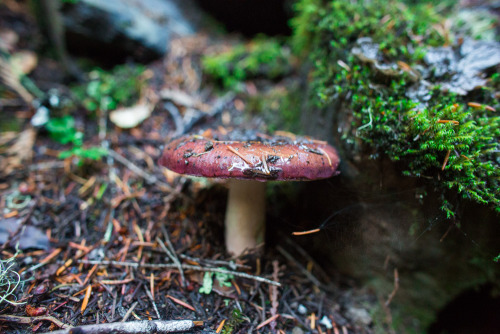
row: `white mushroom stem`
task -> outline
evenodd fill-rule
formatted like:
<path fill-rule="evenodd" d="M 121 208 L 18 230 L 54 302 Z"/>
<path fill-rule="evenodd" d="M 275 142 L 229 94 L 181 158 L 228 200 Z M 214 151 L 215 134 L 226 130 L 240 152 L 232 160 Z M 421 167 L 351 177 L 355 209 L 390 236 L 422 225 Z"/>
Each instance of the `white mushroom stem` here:
<path fill-rule="evenodd" d="M 264 242 L 265 236 L 265 197 L 266 183 L 257 181 L 247 180 L 229 180 L 229 190 L 225 221 L 225 238 L 227 251 L 232 254 L 237 256 L 241 254 L 247 249 L 252 249 Z"/>

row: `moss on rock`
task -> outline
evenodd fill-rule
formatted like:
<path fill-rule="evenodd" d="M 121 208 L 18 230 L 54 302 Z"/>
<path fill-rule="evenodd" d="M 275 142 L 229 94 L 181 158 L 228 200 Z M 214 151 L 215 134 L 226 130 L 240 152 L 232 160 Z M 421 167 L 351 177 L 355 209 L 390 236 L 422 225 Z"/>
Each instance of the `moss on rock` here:
<path fill-rule="evenodd" d="M 444 20 L 428 3 L 409 5 L 397 1 L 334 1 L 302 0 L 297 3 L 298 16 L 292 21 L 294 27 L 293 48 L 312 64 L 310 105 L 331 112 L 330 106 L 341 101 L 343 110 L 350 112 L 350 124 L 342 129 L 345 143 L 362 141 L 355 149 L 360 150 L 369 145 L 375 155 L 385 154 L 393 160 L 401 160 L 405 175 L 429 179 L 442 194 L 442 208 L 448 217 L 455 216 L 457 200 L 453 194 L 490 206 L 500 212 L 500 158 L 499 154 L 500 120 L 495 110 L 500 110 L 497 76 L 495 72 L 496 62 L 486 64 L 476 73 L 458 79 L 452 68 L 446 68 L 450 62 L 455 54 L 463 56 L 457 62 L 465 62 L 468 55 L 459 40 L 453 43 L 452 32 L 443 24 Z M 433 55 L 439 54 L 440 59 L 430 58 L 431 50 Z M 486 75 L 487 80 L 479 79 L 481 75 Z M 473 49 L 477 45 L 470 41 Z"/>

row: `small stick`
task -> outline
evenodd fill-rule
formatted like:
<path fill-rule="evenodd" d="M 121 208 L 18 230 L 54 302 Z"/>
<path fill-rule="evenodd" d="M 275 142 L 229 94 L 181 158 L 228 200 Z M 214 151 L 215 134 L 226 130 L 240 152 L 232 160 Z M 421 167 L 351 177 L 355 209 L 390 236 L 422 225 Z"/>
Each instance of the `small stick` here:
<path fill-rule="evenodd" d="M 394 288 L 390 295 L 385 303 L 385 305 L 387 308 L 390 304 L 395 295 L 399 288 L 399 277 L 397 268 L 395 268 L 394 271 Z"/>
<path fill-rule="evenodd" d="M 320 231 L 320 228 L 316 228 L 316 229 L 309 230 L 307 231 L 293 232 L 292 235 L 299 235 L 297 236 L 311 234 L 316 233 Z"/>
<path fill-rule="evenodd" d="M 475 102 L 469 102 L 466 104 L 470 107 L 477 108 L 481 108 L 483 105 L 479 103 Z"/>
<path fill-rule="evenodd" d="M 245 157 L 233 148 L 233 147 L 228 145 L 227 148 L 229 150 L 233 153 L 240 157 L 243 160 L 248 164 L 250 165 L 254 165 L 252 163 L 248 161 Z"/>
<path fill-rule="evenodd" d="M 217 268 L 204 267 L 192 265 L 185 264 L 181 264 L 181 267 L 186 270 L 191 270 L 207 272 L 216 272 L 226 274 L 230 274 L 234 276 L 239 277 L 250 279 L 255 281 L 277 286 L 281 287 L 281 283 L 269 279 L 240 272 Z M 136 268 L 152 268 L 156 269 L 167 268 L 177 268 L 176 264 L 154 264 L 140 263 L 130 262 L 108 261 L 80 260 L 77 260 L 76 263 L 105 265 L 126 266 Z"/>
<path fill-rule="evenodd" d="M 277 246 L 276 249 L 290 262 L 297 266 L 304 275 L 315 285 L 319 287 L 323 287 L 324 286 L 314 275 L 301 265 L 298 261 L 294 259 L 292 255 L 286 251 L 280 246 Z"/>
<path fill-rule="evenodd" d="M 72 326 L 64 323 L 52 316 L 44 315 L 46 316 L 26 317 L 22 316 L 6 315 L 0 315 L 0 321 L 7 322 L 12 322 L 16 323 L 29 324 L 31 325 L 38 321 L 44 320 L 53 322 L 54 324 L 60 328 L 68 329 L 72 328 Z"/>
<path fill-rule="evenodd" d="M 318 147 L 317 149 L 325 155 L 329 163 L 329 166 L 332 167 L 332 162 L 329 156 L 323 149 Z"/>
<path fill-rule="evenodd" d="M 262 162 L 265 174 L 269 175 L 270 173 L 270 172 L 267 165 L 266 159 L 267 158 L 263 155 L 261 159 L 262 159 Z"/>
<path fill-rule="evenodd" d="M 181 285 L 185 287 L 185 279 L 183 270 L 180 262 L 176 256 L 175 257 L 175 252 L 173 255 L 172 251 L 167 248 L 163 242 L 158 236 L 156 239 L 162 249 L 174 263 L 179 271 L 181 278 Z"/>
<path fill-rule="evenodd" d="M 280 315 L 278 314 L 275 315 L 267 319 L 261 323 L 256 327 L 256 330 L 258 330 L 268 324 L 277 319 Z"/>
<path fill-rule="evenodd" d="M 251 266 L 237 263 L 233 261 L 216 260 L 206 259 L 201 259 L 189 256 L 183 254 L 179 254 L 179 257 L 188 260 L 193 261 L 199 263 L 206 263 L 207 265 L 226 266 L 227 266 L 232 269 L 238 269 L 236 268 L 247 269 L 251 269 Z"/>
<path fill-rule="evenodd" d="M 145 179 L 148 183 L 152 184 L 156 184 L 160 185 L 166 189 L 171 192 L 177 193 L 177 191 L 165 182 L 160 181 L 157 177 L 146 172 L 118 153 L 112 149 L 108 149 L 108 155 L 117 161 L 124 165 L 130 170 L 139 176 Z"/>
<path fill-rule="evenodd" d="M 44 334 L 69 334 L 74 333 L 87 334 L 110 333 L 132 334 L 141 333 L 156 333 L 160 334 L 167 333 L 173 333 L 191 331 L 194 327 L 203 325 L 204 324 L 197 321 L 185 320 L 155 320 L 151 321 L 139 321 L 123 322 L 86 325 L 75 327 L 71 329 L 52 331 Z"/>
<path fill-rule="evenodd" d="M 138 304 L 138 301 L 137 301 L 135 302 L 134 302 L 126 313 L 123 317 L 121 321 L 122 322 L 126 322 L 126 321 L 130 316 Z"/>
<path fill-rule="evenodd" d="M 169 234 L 166 228 L 162 225 L 161 227 L 164 237 L 173 257 L 172 261 L 177 264 L 178 268 L 181 278 L 181 285 L 185 287 L 185 278 L 184 273 L 182 269 L 181 262 L 180 262 L 174 247 L 173 246 L 169 237 Z"/>
<path fill-rule="evenodd" d="M 150 299 L 153 305 L 153 307 L 157 316 L 160 321 L 161 319 L 161 317 L 156 304 L 153 296 L 149 290 L 150 289 L 145 288 L 146 293 Z"/>
<path fill-rule="evenodd" d="M 448 150 L 445 157 L 442 167 L 442 170 L 443 172 L 448 162 L 451 151 L 452 150 Z"/>
<path fill-rule="evenodd" d="M 459 122 L 454 120 L 438 120 L 437 123 L 451 123 L 455 125 L 459 125 Z"/>

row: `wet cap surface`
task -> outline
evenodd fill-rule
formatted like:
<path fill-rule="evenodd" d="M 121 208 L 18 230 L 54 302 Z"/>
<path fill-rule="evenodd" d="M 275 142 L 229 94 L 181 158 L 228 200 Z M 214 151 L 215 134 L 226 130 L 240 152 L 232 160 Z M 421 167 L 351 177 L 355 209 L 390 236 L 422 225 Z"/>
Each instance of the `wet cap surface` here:
<path fill-rule="evenodd" d="M 193 135 L 180 137 L 170 142 L 165 148 L 159 163 L 177 173 L 214 178 L 225 178 L 252 179 L 261 181 L 282 180 L 311 180 L 328 178 L 336 174 L 339 160 L 336 150 L 325 142 L 303 137 L 268 136 L 250 132 L 244 133 L 234 132 L 227 135 L 216 133 L 206 136 Z"/>

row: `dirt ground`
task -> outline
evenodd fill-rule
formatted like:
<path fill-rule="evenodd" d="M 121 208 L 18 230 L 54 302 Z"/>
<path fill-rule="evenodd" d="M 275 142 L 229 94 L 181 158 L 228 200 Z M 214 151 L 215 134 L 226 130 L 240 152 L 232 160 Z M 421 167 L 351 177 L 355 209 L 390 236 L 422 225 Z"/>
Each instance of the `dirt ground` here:
<path fill-rule="evenodd" d="M 290 235 L 272 233 L 262 254 L 247 254 L 235 259 L 225 253 L 223 241 L 223 221 L 227 191 L 223 184 L 181 177 L 157 165 L 162 147 L 178 129 L 179 124 L 165 103 L 172 103 L 183 116 L 192 104 L 199 106 L 199 121 L 183 125 L 185 131 L 213 128 L 229 130 L 244 119 L 247 126 L 266 130 L 262 120 L 241 115 L 245 99 L 235 94 L 218 95 L 214 89 L 205 86 L 199 64 L 200 56 L 206 49 L 221 46 L 202 34 L 194 37 L 173 41 L 167 57 L 147 65 L 147 91 L 154 104 L 154 112 L 144 122 L 130 130 L 118 129 L 103 115 L 91 116 L 80 107 L 65 111 L 74 117 L 78 128 L 84 130 L 84 146 L 108 147 L 108 155 L 96 161 L 79 161 L 73 158 L 59 159 L 59 153 L 68 148 L 50 139 L 47 132 L 29 125 L 36 110 L 14 83 L 0 93 L 2 122 L 12 122 L 11 128 L 0 133 L 1 166 L 0 177 L 0 230 L 7 236 L 1 245 L 0 308 L 0 332 L 9 333 L 45 332 L 83 325 L 114 323 L 139 320 L 190 320 L 191 333 L 372 333 L 373 323 L 366 306 L 379 302 L 374 294 L 358 288 L 346 278 L 330 276 Z M 29 75 L 34 85 L 46 93 L 52 88 L 61 100 L 71 97 L 59 63 L 44 55 L 35 53 L 37 64 Z M 34 50 L 35 46 L 21 42 L 37 31 L 32 19 L 4 5 L 0 5 L 0 15 L 7 23 L 2 28 L 20 40 L 13 51 Z M 255 89 L 255 84 L 248 82 L 248 91 Z"/>

